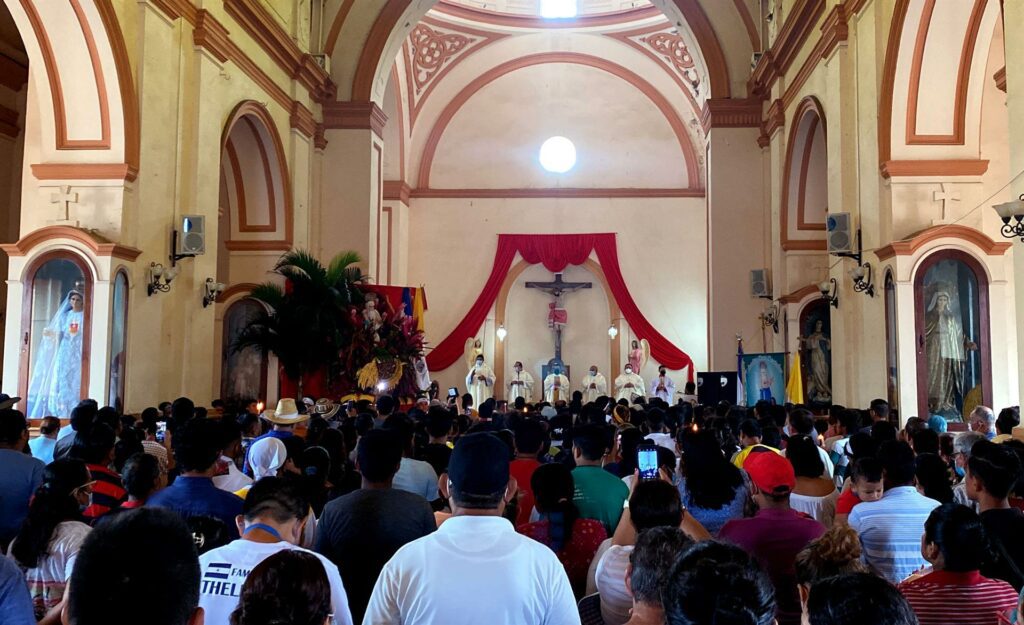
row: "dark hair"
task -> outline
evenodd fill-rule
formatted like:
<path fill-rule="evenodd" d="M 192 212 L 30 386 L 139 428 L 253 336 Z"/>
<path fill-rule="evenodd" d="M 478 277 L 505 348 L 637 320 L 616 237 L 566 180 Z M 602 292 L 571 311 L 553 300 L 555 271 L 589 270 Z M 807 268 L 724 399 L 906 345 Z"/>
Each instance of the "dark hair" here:
<path fill-rule="evenodd" d="M 143 508 L 123 512 L 106 519 L 88 534 L 82 545 L 71 577 L 68 604 L 69 621 L 77 625 L 137 625 L 142 619 L 148 625 L 184 625 L 193 614 L 199 603 L 200 575 L 198 558 L 193 538 L 186 525 L 176 513 L 164 508 Z"/>
<path fill-rule="evenodd" d="M 532 474 L 530 484 L 535 500 L 536 510 L 549 520 L 550 548 L 557 552 L 565 545 L 571 542 L 574 523 L 579 516 L 579 512 L 573 501 L 574 481 L 570 470 L 566 465 L 558 463 L 540 465 Z"/>
<path fill-rule="evenodd" d="M 885 441 L 879 448 L 877 457 L 882 463 L 886 485 L 886 489 L 912 484 L 914 480 L 916 471 L 915 456 L 908 443 L 901 441 Z"/>
<path fill-rule="evenodd" d="M 282 523 L 297 519 L 304 519 L 308 515 L 310 505 L 303 495 L 297 481 L 275 476 L 268 476 L 256 481 L 248 491 L 242 507 L 242 514 L 247 521 L 264 516 L 268 516 L 276 522 Z"/>
<path fill-rule="evenodd" d="M 87 399 L 78 403 L 72 410 L 70 416 L 70 424 L 72 428 L 76 433 L 80 433 L 88 431 L 92 426 L 94 418 L 98 411 L 98 405 L 95 400 Z"/>
<path fill-rule="evenodd" d="M 446 410 L 440 407 L 434 406 L 429 409 L 426 421 L 426 431 L 430 437 L 438 438 L 446 436 L 450 433 L 454 420 L 451 414 Z"/>
<path fill-rule="evenodd" d="M 678 489 L 673 484 L 660 480 L 643 481 L 636 485 L 629 501 L 631 520 L 637 532 L 654 527 L 679 527 L 682 521 L 684 513 Z"/>
<path fill-rule="evenodd" d="M 116 409 L 110 406 L 105 406 L 99 409 L 98 409 L 94 417 L 94 423 L 102 423 L 107 425 L 116 431 L 120 424 L 120 419 Z"/>
<path fill-rule="evenodd" d="M 846 429 L 848 435 L 852 435 L 860 429 L 861 418 L 860 414 L 857 410 L 845 409 L 838 412 L 837 422 Z"/>
<path fill-rule="evenodd" d="M 878 459 L 869 456 L 858 459 L 852 463 L 851 479 L 854 483 L 859 479 L 863 479 L 868 482 L 881 482 L 883 477 L 883 465 Z"/>
<path fill-rule="evenodd" d="M 946 503 L 933 510 L 925 522 L 925 542 L 936 545 L 943 557 L 944 569 L 953 572 L 967 572 L 980 569 L 984 555 L 989 551 L 984 527 L 980 518 L 973 510 L 965 506 L 953 503 Z"/>
<path fill-rule="evenodd" d="M 825 578 L 852 572 L 867 572 L 867 568 L 861 560 L 862 548 L 858 535 L 855 530 L 844 524 L 834 526 L 819 537 L 811 542 L 797 554 L 795 561 L 796 580 L 797 584 L 809 586 Z"/>
<path fill-rule="evenodd" d="M 415 432 L 415 427 L 413 421 L 408 417 L 401 413 L 390 414 L 384 421 L 382 430 L 393 432 L 397 436 L 404 450 L 407 447 L 413 444 Z"/>
<path fill-rule="evenodd" d="M 24 414 L 17 410 L 11 409 L 0 410 L 0 444 L 13 445 L 20 441 L 23 434 L 27 429 L 27 422 Z"/>
<path fill-rule="evenodd" d="M 906 598 L 893 586 L 884 579 L 869 573 L 859 572 L 830 577 L 818 582 L 811 587 L 807 603 L 807 608 L 810 625 L 859 625 L 867 623 L 890 625 L 918 625 L 918 620 Z"/>
<path fill-rule="evenodd" d="M 925 453 L 917 455 L 915 474 L 918 484 L 922 488 L 924 496 L 943 503 L 953 502 L 953 491 L 950 476 L 949 466 L 937 455 L 933 453 Z"/>
<path fill-rule="evenodd" d="M 894 441 L 897 439 L 898 433 L 896 426 L 887 421 L 878 421 L 871 427 L 871 438 L 880 445 L 885 442 L 890 441 Z"/>
<path fill-rule="evenodd" d="M 644 441 L 644 434 L 638 429 L 633 427 L 629 427 L 624 429 L 620 429 L 618 433 L 619 441 L 619 449 L 622 459 L 619 463 L 619 470 L 618 475 L 625 478 L 628 475 L 632 475 L 637 466 L 637 452 L 639 445 Z"/>
<path fill-rule="evenodd" d="M 683 453 L 681 467 L 686 479 L 685 487 L 690 499 L 685 504 L 704 508 L 717 510 L 733 501 L 736 496 L 736 490 L 744 484 L 741 471 L 725 458 L 714 436 L 706 430 L 695 432 L 687 428 L 682 430 L 679 442 Z"/>
<path fill-rule="evenodd" d="M 193 401 L 186 397 L 180 397 L 171 404 L 171 418 L 177 425 L 181 425 L 190 420 L 195 416 L 195 405 Z"/>
<path fill-rule="evenodd" d="M 772 583 L 751 555 L 738 547 L 715 541 L 701 541 L 686 548 L 676 561 L 669 574 L 662 596 L 667 625 L 770 625 L 774 621 L 776 609 L 775 595 Z"/>
<path fill-rule="evenodd" d="M 798 408 L 793 410 L 789 413 L 788 418 L 792 433 L 799 434 L 810 435 L 814 429 L 814 416 L 810 411 L 802 408 Z"/>
<path fill-rule="evenodd" d="M 740 423 L 739 430 L 740 434 L 749 438 L 762 438 L 762 429 L 760 424 L 754 419 L 747 419 Z"/>
<path fill-rule="evenodd" d="M 161 420 L 162 416 L 161 412 L 157 408 L 150 406 L 143 410 L 140 415 L 140 419 L 142 422 L 147 424 L 151 422 L 155 424 L 156 421 Z"/>
<path fill-rule="evenodd" d="M 40 425 L 40 434 L 45 436 L 56 432 L 61 428 L 60 421 L 57 417 L 49 416 L 44 417 Z"/>
<path fill-rule="evenodd" d="M 878 449 L 878 443 L 871 436 L 869 432 L 861 431 L 850 436 L 848 446 L 851 456 L 851 460 L 854 460 L 865 457 L 876 457 Z"/>
<path fill-rule="evenodd" d="M 870 402 L 869 409 L 881 418 L 886 419 L 888 418 L 890 411 L 889 403 L 883 399 L 875 399 Z"/>
<path fill-rule="evenodd" d="M 792 466 L 797 477 L 817 478 L 823 475 L 825 471 L 825 466 L 814 440 L 805 435 L 793 435 L 789 440 L 786 450 L 786 457 Z"/>
<path fill-rule="evenodd" d="M 174 457 L 182 471 L 207 471 L 217 460 L 221 451 L 221 436 L 217 424 L 207 420 L 192 419 L 179 428 L 174 437 Z"/>
<path fill-rule="evenodd" d="M 113 469 L 118 473 L 122 472 L 129 458 L 134 455 L 145 451 L 144 447 L 141 443 L 141 438 L 139 433 L 133 429 L 123 429 L 120 437 L 114 445 L 114 450 Z"/>
<path fill-rule="evenodd" d="M 635 546 L 629 557 L 631 567 L 630 580 L 630 588 L 635 602 L 661 606 L 661 595 L 671 569 L 678 555 L 693 541 L 677 527 L 655 527 L 640 532 L 637 536 Z"/>
<path fill-rule="evenodd" d="M 591 461 L 595 461 L 599 460 L 604 456 L 608 449 L 608 438 L 606 429 L 598 425 L 588 424 L 575 428 L 573 436 L 573 448 L 578 448 L 585 459 Z"/>
<path fill-rule="evenodd" d="M 1012 429 L 1020 424 L 1020 420 L 1019 407 L 1009 407 L 1001 410 L 996 420 L 996 429 L 998 434 L 1012 434 Z"/>
<path fill-rule="evenodd" d="M 23 522 L 11 548 L 11 554 L 20 565 L 26 568 L 35 568 L 46 553 L 55 529 L 61 522 L 80 519 L 79 503 L 71 493 L 91 480 L 89 471 L 81 460 L 65 458 L 57 460 L 46 466 L 43 473 L 43 480 L 30 501 L 27 515 Z"/>
<path fill-rule="evenodd" d="M 357 447 L 358 468 L 364 479 L 370 482 L 385 482 L 392 479 L 397 471 L 401 462 L 402 454 L 402 444 L 398 437 L 391 431 L 381 430 L 371 430 L 360 438 Z"/>
<path fill-rule="evenodd" d="M 331 589 L 325 568 L 317 556 L 308 552 L 293 550 L 283 550 L 265 559 L 252 569 L 242 587 L 238 605 L 230 616 L 230 625 L 323 625 L 331 611 Z"/>
<path fill-rule="evenodd" d="M 234 443 L 241 440 L 243 436 L 243 429 L 241 424 L 237 419 L 227 418 L 222 418 L 217 421 L 219 428 L 219 446 L 222 451 Z"/>
<path fill-rule="evenodd" d="M 782 432 L 776 425 L 762 425 L 762 431 L 761 444 L 778 449 L 781 445 L 782 439 Z"/>
<path fill-rule="evenodd" d="M 919 455 L 922 454 L 938 454 L 939 450 L 939 434 L 935 431 L 928 428 L 915 430 L 911 436 L 914 452 Z"/>
<path fill-rule="evenodd" d="M 535 456 L 540 451 L 544 442 L 545 434 L 544 427 L 538 422 L 532 419 L 524 419 L 514 428 L 514 439 L 516 450 L 522 457 Z"/>
<path fill-rule="evenodd" d="M 1022 475 L 1022 465 L 1021 458 L 1015 450 L 1008 446 L 996 444 L 985 440 L 975 444 L 968 459 L 968 467 L 971 477 L 980 480 L 986 492 L 997 499 L 1005 499 L 1009 494 Z"/>
<path fill-rule="evenodd" d="M 153 494 L 156 484 L 161 475 L 162 471 L 159 460 L 156 456 L 140 452 L 129 457 L 124 464 L 121 474 L 124 486 L 129 495 L 143 502 Z"/>
<path fill-rule="evenodd" d="M 87 431 L 77 433 L 71 452 L 71 456 L 80 459 L 89 464 L 106 464 L 110 454 L 116 443 L 116 436 L 113 429 L 102 423 L 96 423 Z"/>

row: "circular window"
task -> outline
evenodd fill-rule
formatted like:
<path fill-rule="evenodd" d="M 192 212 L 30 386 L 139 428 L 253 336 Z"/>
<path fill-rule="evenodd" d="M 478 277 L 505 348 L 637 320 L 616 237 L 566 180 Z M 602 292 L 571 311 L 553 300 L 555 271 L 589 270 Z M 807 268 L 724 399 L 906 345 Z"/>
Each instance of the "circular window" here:
<path fill-rule="evenodd" d="M 540 7 L 541 18 L 569 18 L 576 17 L 577 13 L 577 0 L 541 0 Z"/>
<path fill-rule="evenodd" d="M 543 143 L 540 149 L 539 160 L 543 168 L 549 172 L 561 174 L 567 172 L 573 168 L 577 159 L 575 146 L 569 139 L 559 136 L 549 138 Z"/>

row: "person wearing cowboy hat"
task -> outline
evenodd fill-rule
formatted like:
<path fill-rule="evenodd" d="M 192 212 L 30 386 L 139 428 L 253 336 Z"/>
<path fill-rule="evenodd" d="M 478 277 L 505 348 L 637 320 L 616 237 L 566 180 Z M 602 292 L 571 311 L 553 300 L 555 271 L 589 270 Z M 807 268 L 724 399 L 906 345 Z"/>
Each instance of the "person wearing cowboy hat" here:
<path fill-rule="evenodd" d="M 341 404 L 336 404 L 328 398 L 321 398 L 317 400 L 312 408 L 312 414 L 313 414 L 329 421 L 338 413 L 341 408 Z"/>
<path fill-rule="evenodd" d="M 264 438 L 276 438 L 282 440 L 294 436 L 294 428 L 298 424 L 309 420 L 309 414 L 300 414 L 294 398 L 281 398 L 274 410 L 266 409 L 260 417 L 272 424 L 272 429 L 266 433 L 254 439 L 248 450 L 258 441 Z M 247 475 L 252 476 L 252 469 L 249 463 L 249 454 L 247 449 L 244 471 Z"/>

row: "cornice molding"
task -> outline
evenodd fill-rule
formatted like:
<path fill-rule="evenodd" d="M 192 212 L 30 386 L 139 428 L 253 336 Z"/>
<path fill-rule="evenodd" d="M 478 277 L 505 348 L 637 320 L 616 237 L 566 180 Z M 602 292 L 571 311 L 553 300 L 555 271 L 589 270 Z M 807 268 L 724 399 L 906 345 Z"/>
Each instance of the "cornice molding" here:
<path fill-rule="evenodd" d="M 328 142 L 325 137 L 325 128 L 323 123 L 316 123 L 313 137 L 315 150 L 323 151 L 327 146 Z"/>
<path fill-rule="evenodd" d="M 1012 243 L 994 240 L 984 233 L 973 228 L 956 224 L 946 224 L 932 227 L 919 232 L 906 239 L 894 242 L 877 250 L 875 253 L 879 260 L 884 261 L 896 256 L 908 256 L 913 254 L 923 246 L 935 240 L 942 238 L 954 238 L 964 240 L 980 248 L 986 255 L 995 256 L 1003 255 L 1012 248 Z"/>
<path fill-rule="evenodd" d="M 705 101 L 702 111 L 701 122 L 705 135 L 713 128 L 756 128 L 760 126 L 762 113 L 762 100 L 755 98 L 742 99 L 724 98 L 710 98 Z"/>
<path fill-rule="evenodd" d="M 383 182 L 383 199 L 387 201 L 399 201 L 408 205 L 413 191 L 406 181 L 402 180 L 387 180 Z"/>
<path fill-rule="evenodd" d="M 883 162 L 880 166 L 880 172 L 883 178 L 910 177 L 943 177 L 982 176 L 987 170 L 990 162 L 984 159 L 946 159 L 944 160 L 891 160 Z"/>
<path fill-rule="evenodd" d="M 326 129 L 368 129 L 378 136 L 382 138 L 383 129 L 387 121 L 387 117 L 383 110 L 374 102 L 328 102 L 323 105 L 323 124 Z"/>
<path fill-rule="evenodd" d="M 60 226 L 54 225 L 37 229 L 20 238 L 15 244 L 0 244 L 0 249 L 10 257 L 23 257 L 28 255 L 33 249 L 46 242 L 57 239 L 68 239 L 76 241 L 87 247 L 98 257 L 113 257 L 133 262 L 141 255 L 142 251 L 131 247 L 111 242 L 94 232 L 71 226 Z"/>
<path fill-rule="evenodd" d="M 414 199 L 422 198 L 429 199 L 504 199 L 537 198 L 563 199 L 572 198 L 581 199 L 604 198 L 702 198 L 706 196 L 706 190 L 702 188 L 467 188 L 463 189 L 421 188 L 411 190 L 410 197 Z"/>
<path fill-rule="evenodd" d="M 785 108 L 781 99 L 775 99 L 767 109 L 765 118 L 763 122 L 763 133 L 770 140 L 774 133 L 785 127 Z"/>
<path fill-rule="evenodd" d="M 119 180 L 131 182 L 137 178 L 138 169 L 126 163 L 42 163 L 29 165 L 34 177 L 38 180 Z"/>

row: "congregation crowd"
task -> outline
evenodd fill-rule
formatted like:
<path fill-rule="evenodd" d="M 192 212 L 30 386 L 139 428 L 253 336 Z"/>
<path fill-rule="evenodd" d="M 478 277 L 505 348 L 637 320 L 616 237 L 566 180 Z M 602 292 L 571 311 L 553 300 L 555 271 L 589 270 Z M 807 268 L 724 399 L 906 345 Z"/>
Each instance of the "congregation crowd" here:
<path fill-rule="evenodd" d="M 390 396 L 345 402 L 282 399 L 275 410 L 260 412 L 254 402 L 197 407 L 186 397 L 129 416 L 85 399 L 62 421 L 44 418 L 35 434 L 13 398 L 0 396 L 0 555 L 0 622 L 4 625 L 285 625 L 412 624 L 809 625 L 1024 624 L 1024 434 L 1017 409 L 974 408 L 964 431 L 948 432 L 945 418 L 910 418 L 898 427 L 886 401 L 874 400 L 866 411 L 835 406 L 826 414 L 763 402 L 751 408 L 649 399 L 584 401 L 579 391 L 568 401 L 500 404 L 491 399 L 475 407 L 472 396 L 402 405 Z M 655 450 L 658 475 L 641 475 L 637 452 Z"/>

